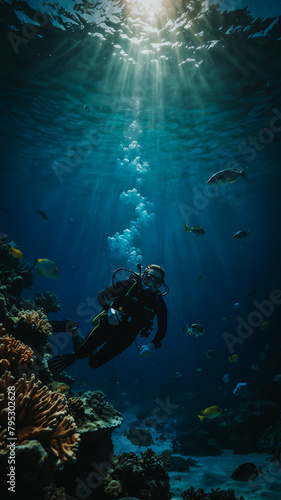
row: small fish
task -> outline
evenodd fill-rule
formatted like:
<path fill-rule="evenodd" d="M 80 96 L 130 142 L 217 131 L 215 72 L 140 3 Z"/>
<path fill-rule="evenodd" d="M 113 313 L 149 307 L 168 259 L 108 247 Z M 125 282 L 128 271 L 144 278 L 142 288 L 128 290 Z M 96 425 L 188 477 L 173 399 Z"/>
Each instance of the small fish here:
<path fill-rule="evenodd" d="M 251 232 L 251 230 L 245 231 L 247 230 L 241 230 L 237 232 L 233 235 L 233 238 L 238 239 L 243 239 L 247 237 Z"/>
<path fill-rule="evenodd" d="M 155 443 L 153 442 L 152 436 L 150 432 L 140 428 L 130 427 L 132 428 L 128 431 L 130 432 L 125 431 L 124 436 L 125 436 L 129 439 L 131 443 L 137 446 L 148 446 Z"/>
<path fill-rule="evenodd" d="M 199 324 L 192 324 L 189 328 L 187 324 L 184 329 L 186 329 L 186 334 L 188 335 L 201 336 L 205 334 L 206 332 L 203 326 Z"/>
<path fill-rule="evenodd" d="M 220 320 L 224 321 L 227 321 L 227 317 L 224 317 Z"/>
<path fill-rule="evenodd" d="M 258 469 L 257 469 L 255 464 L 248 462 L 250 463 L 244 463 L 238 466 L 233 473 L 232 472 L 231 478 L 237 481 L 244 481 L 246 482 L 254 480 L 258 475 L 260 473 L 264 474 L 260 466 Z"/>
<path fill-rule="evenodd" d="M 197 367 L 196 370 L 198 372 L 202 372 L 202 368 L 201 367 Z"/>
<path fill-rule="evenodd" d="M 229 363 L 231 364 L 234 363 L 238 363 L 239 359 L 239 355 L 235 354 L 232 355 L 232 356 L 227 359 L 229 359 Z"/>
<path fill-rule="evenodd" d="M 43 220 L 47 220 L 47 216 L 44 211 L 37 209 L 39 210 L 35 210 L 35 212 L 39 215 L 40 215 Z"/>
<path fill-rule="evenodd" d="M 199 275 L 197 279 L 199 282 L 202 278 L 203 280 L 203 276 L 201 275 L 200 276 Z"/>
<path fill-rule="evenodd" d="M 236 396 L 240 394 L 242 392 L 240 391 L 245 391 L 246 387 L 247 389 L 248 384 L 246 383 L 238 383 L 233 391 L 233 394 Z"/>
<path fill-rule="evenodd" d="M 49 389 L 53 390 L 54 391 L 56 390 L 64 394 L 68 392 L 70 388 L 67 384 L 58 382 L 56 381 L 54 381 L 48 384 Z"/>
<path fill-rule="evenodd" d="M 206 354 L 207 358 L 211 359 L 212 358 L 214 357 L 214 351 L 211 349 L 210 349 L 206 351 Z"/>
<path fill-rule="evenodd" d="M 57 278 L 59 275 L 58 271 L 57 266 L 53 261 L 46 259 L 37 259 L 33 267 L 35 269 L 37 269 L 38 274 L 44 277 L 49 278 Z"/>
<path fill-rule="evenodd" d="M 218 172 L 213 175 L 207 182 L 207 184 L 214 184 L 214 183 L 222 185 L 235 182 L 239 176 L 242 176 L 244 180 L 247 180 L 246 174 L 246 170 L 240 170 L 236 168 L 232 169 L 225 169 Z"/>
<path fill-rule="evenodd" d="M 270 322 L 266 321 L 262 323 L 259 329 L 262 331 L 266 330 L 270 325 Z"/>
<path fill-rule="evenodd" d="M 258 371 L 259 369 L 259 365 L 257 364 L 252 364 L 251 369 L 254 371 Z"/>
<path fill-rule="evenodd" d="M 175 372 L 174 371 L 171 375 L 172 380 L 173 379 L 182 377 L 182 373 L 178 371 Z"/>
<path fill-rule="evenodd" d="M 229 374 L 224 374 L 222 378 L 224 382 L 225 383 L 229 383 L 230 379 L 229 381 Z"/>
<path fill-rule="evenodd" d="M 240 307 L 240 303 L 237 302 L 234 304 L 234 308 L 237 309 Z"/>
<path fill-rule="evenodd" d="M 208 408 L 202 411 L 201 410 L 201 415 L 198 415 L 198 416 L 201 422 L 204 418 L 211 419 L 215 418 L 221 414 L 222 413 L 222 409 L 218 406 L 212 406 Z"/>
<path fill-rule="evenodd" d="M 21 251 L 20 250 L 13 247 L 11 247 L 7 250 L 9 251 L 7 252 L 15 258 L 19 259 L 23 259 L 23 255 Z"/>
<path fill-rule="evenodd" d="M 205 234 L 205 232 L 203 228 L 199 226 L 197 226 L 189 227 L 186 223 L 185 225 L 185 232 L 187 232 L 189 231 L 194 234 L 195 234 L 197 238 L 200 234 L 201 235 Z"/>
<path fill-rule="evenodd" d="M 84 109 L 89 112 L 89 109 L 87 105 L 84 105 Z"/>

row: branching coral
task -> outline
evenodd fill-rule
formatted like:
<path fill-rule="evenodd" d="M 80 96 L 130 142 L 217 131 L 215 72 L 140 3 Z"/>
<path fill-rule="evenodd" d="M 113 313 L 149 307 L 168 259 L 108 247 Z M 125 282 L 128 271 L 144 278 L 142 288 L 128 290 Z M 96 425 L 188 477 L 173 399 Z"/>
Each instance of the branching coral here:
<path fill-rule="evenodd" d="M 5 372 L 6 370 L 10 370 L 14 373 L 17 368 L 21 366 L 28 366 L 34 361 L 33 356 L 34 355 L 33 350 L 13 337 L 8 335 L 0 337 L 0 371 Z"/>
<path fill-rule="evenodd" d="M 74 419 L 69 415 L 63 417 L 58 424 L 55 429 L 50 440 L 50 447 L 52 451 L 57 458 L 57 463 L 62 464 L 69 460 L 75 460 L 75 454 L 77 450 L 79 441 L 80 440 L 79 435 L 76 431 L 76 427 Z"/>
<path fill-rule="evenodd" d="M 38 339 L 42 345 L 45 345 L 47 341 L 49 336 L 52 332 L 52 328 L 48 321 L 47 316 L 40 310 L 37 311 L 33 310 L 28 310 L 24 311 L 20 311 L 18 315 L 17 320 L 19 328 L 27 329 L 33 333 L 37 334 Z"/>
<path fill-rule="evenodd" d="M 48 440 L 50 448 L 56 457 L 56 461 L 57 465 L 61 465 L 69 459 L 74 460 L 79 441 L 79 437 L 74 420 L 70 415 L 66 415 L 67 411 L 67 402 L 65 396 L 57 391 L 53 392 L 51 391 L 39 381 L 35 382 L 35 378 L 34 374 L 28 381 L 25 375 L 14 384 L 14 379 L 10 372 L 6 372 L 0 379 L 0 395 L 4 396 L 0 401 L 0 425 L 5 428 L 7 424 L 8 400 L 8 387 L 14 385 L 15 389 L 15 426 L 18 445 L 25 440 L 32 440 L 36 439 L 44 443 Z"/>
<path fill-rule="evenodd" d="M 45 291 L 45 292 L 36 293 L 35 296 L 35 305 L 40 308 L 42 308 L 45 314 L 57 312 L 61 310 L 58 297 L 54 294 L 49 291 Z"/>
<path fill-rule="evenodd" d="M 5 453 L 7 451 L 6 442 L 6 437 L 7 431 L 6 429 L 2 429 L 2 431 L 0 427 L 0 454 L 3 453 Z M 1 398 L 0 400 L 1 402 Z"/>

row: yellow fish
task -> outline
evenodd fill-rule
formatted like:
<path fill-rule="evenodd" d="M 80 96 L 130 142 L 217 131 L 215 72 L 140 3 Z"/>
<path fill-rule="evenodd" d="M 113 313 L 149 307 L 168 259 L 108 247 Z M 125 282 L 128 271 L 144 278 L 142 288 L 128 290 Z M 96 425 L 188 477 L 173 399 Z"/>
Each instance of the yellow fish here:
<path fill-rule="evenodd" d="M 201 410 L 201 415 L 198 415 L 198 416 L 201 422 L 204 418 L 211 419 L 215 418 L 218 416 L 222 413 L 222 409 L 218 406 L 212 406 L 208 408 L 202 411 Z"/>
<path fill-rule="evenodd" d="M 199 226 L 197 226 L 189 227 L 186 223 L 185 226 L 185 232 L 187 232 L 189 231 L 196 235 L 197 238 L 200 234 L 201 235 L 205 234 L 205 232 L 203 228 Z"/>
<path fill-rule="evenodd" d="M 14 257 L 15 258 L 19 259 L 23 259 L 23 255 L 21 251 L 20 250 L 13 247 L 10 247 L 8 251 L 8 253 Z"/>
<path fill-rule="evenodd" d="M 54 381 L 49 384 L 48 385 L 49 389 L 50 389 L 54 391 L 58 391 L 64 394 L 69 391 L 70 387 L 67 384 L 58 382 L 56 381 Z"/>
<path fill-rule="evenodd" d="M 230 358 L 229 356 L 229 363 L 237 363 L 239 360 L 239 356 L 237 354 L 233 354 Z"/>
<path fill-rule="evenodd" d="M 46 259 L 37 259 L 33 267 L 37 270 L 38 274 L 44 277 L 49 278 L 57 278 L 59 275 L 58 271 L 57 266 L 53 261 Z"/>
<path fill-rule="evenodd" d="M 70 388 L 69 387 L 67 384 L 63 384 L 59 386 L 58 389 L 60 392 L 64 394 L 69 391 Z"/>

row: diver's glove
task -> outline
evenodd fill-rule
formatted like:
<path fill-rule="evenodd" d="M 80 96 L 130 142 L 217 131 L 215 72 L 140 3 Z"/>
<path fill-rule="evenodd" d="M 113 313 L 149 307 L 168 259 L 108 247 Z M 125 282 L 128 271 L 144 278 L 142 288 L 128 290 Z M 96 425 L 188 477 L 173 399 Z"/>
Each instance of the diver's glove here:
<path fill-rule="evenodd" d="M 147 358 L 150 357 L 155 348 L 154 344 L 152 343 L 148 343 L 150 344 L 143 345 L 140 349 L 139 356 L 143 358 Z"/>
<path fill-rule="evenodd" d="M 116 326 L 118 325 L 120 320 L 121 320 L 121 316 L 118 311 L 112 308 L 109 308 L 107 312 L 108 323 L 111 325 Z"/>

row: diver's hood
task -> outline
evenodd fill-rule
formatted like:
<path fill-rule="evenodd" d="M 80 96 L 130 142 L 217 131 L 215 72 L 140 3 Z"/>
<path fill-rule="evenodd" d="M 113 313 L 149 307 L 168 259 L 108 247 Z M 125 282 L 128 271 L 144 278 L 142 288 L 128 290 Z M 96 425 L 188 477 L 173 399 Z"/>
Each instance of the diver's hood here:
<path fill-rule="evenodd" d="M 112 284 L 116 289 L 115 280 L 116 274 L 121 271 L 126 271 L 130 273 L 130 279 L 134 279 L 139 282 L 142 281 L 141 265 L 137 263 L 137 267 L 139 271 L 139 273 L 138 273 L 134 271 L 126 268 L 117 268 L 114 272 L 112 276 Z M 161 286 L 165 287 L 165 292 L 163 293 L 158 290 L 160 289 L 158 289 L 154 291 L 149 285 L 144 285 L 146 286 L 142 289 L 147 290 L 147 292 L 155 293 L 155 291 L 159 293 L 163 296 L 167 295 L 169 292 L 169 288 L 163 280 L 163 284 Z"/>

